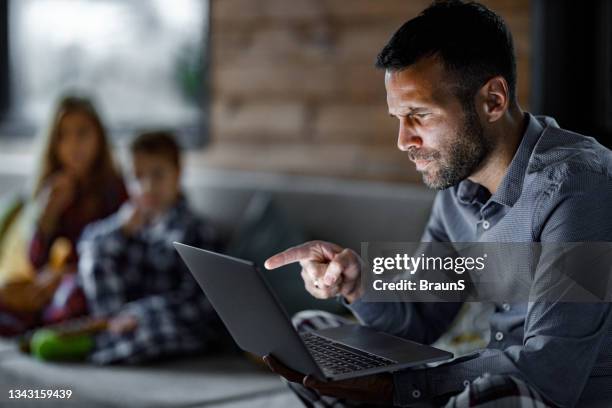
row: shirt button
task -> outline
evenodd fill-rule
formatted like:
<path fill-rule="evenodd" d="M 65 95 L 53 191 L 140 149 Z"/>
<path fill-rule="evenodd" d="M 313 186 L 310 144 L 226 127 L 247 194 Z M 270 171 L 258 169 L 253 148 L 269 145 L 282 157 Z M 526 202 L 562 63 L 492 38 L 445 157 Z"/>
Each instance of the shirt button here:
<path fill-rule="evenodd" d="M 468 387 L 470 386 L 470 381 L 468 380 L 464 380 L 463 382 L 463 386 L 467 388 Z"/>
<path fill-rule="evenodd" d="M 495 335 L 495 340 L 498 341 L 502 341 L 504 337 L 504 336 L 502 332 L 496 332 Z"/>
<path fill-rule="evenodd" d="M 507 303 L 503 303 L 502 305 L 502 309 L 505 311 L 510 311 L 511 307 L 511 305 Z"/>
<path fill-rule="evenodd" d="M 489 221 L 485 220 L 482 223 L 482 225 L 483 229 L 487 230 L 490 228 L 490 224 Z"/>
<path fill-rule="evenodd" d="M 412 397 L 416 399 L 416 398 L 420 398 L 421 394 L 420 390 L 416 389 L 412 391 Z"/>

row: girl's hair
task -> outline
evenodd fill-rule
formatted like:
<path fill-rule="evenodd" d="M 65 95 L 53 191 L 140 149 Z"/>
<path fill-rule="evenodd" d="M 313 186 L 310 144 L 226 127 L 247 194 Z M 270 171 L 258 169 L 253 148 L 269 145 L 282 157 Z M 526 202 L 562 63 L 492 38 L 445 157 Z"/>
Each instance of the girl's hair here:
<path fill-rule="evenodd" d="M 106 132 L 99 116 L 91 101 L 87 98 L 69 95 L 60 99 L 56 106 L 49 128 L 45 137 L 44 145 L 40 161 L 40 170 L 34 184 L 33 194 L 36 196 L 41 192 L 51 175 L 61 169 L 62 165 L 59 160 L 57 152 L 57 148 L 60 135 L 60 128 L 61 122 L 67 115 L 75 113 L 86 115 L 96 129 L 98 137 L 98 153 L 91 167 L 96 172 L 92 172 L 92 177 L 96 179 L 89 185 L 96 186 L 99 190 L 103 184 L 97 184 L 96 181 L 102 182 L 119 177 L 118 173 L 114 164 L 108 141 Z"/>

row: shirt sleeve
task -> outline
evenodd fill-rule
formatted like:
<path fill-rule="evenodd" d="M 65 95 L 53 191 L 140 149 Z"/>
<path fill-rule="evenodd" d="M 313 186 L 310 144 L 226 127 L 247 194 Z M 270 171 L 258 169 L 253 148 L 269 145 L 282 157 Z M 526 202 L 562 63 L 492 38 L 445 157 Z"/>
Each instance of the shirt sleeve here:
<path fill-rule="evenodd" d="M 87 301 L 89 313 L 94 316 L 109 316 L 119 311 L 126 301 L 126 288 L 122 271 L 132 266 L 130 259 L 142 257 L 143 245 L 136 240 L 127 236 L 122 232 L 120 219 L 118 215 L 114 215 L 106 219 L 92 224 L 86 228 L 78 245 L 79 258 L 78 271 L 79 284 L 83 291 Z"/>
<path fill-rule="evenodd" d="M 547 399 L 560 406 L 574 406 L 579 398 L 601 350 L 602 341 L 608 336 L 612 328 L 611 307 L 609 303 L 569 303 L 562 300 L 536 300 L 528 304 L 523 343 L 502 348 L 487 348 L 472 356 L 432 368 L 404 371 L 394 374 L 395 390 L 395 403 L 404 406 L 425 399 L 458 392 L 470 382 L 484 373 L 514 375 L 526 381 L 544 395 Z M 607 205 L 612 199 L 609 181 L 603 182 L 601 177 L 592 177 L 596 185 L 582 177 L 580 185 L 558 187 L 545 193 L 541 202 L 546 204 L 547 211 L 536 208 L 534 215 L 544 220 L 540 238 L 542 242 L 587 242 L 612 240 L 612 222 Z M 550 272 L 551 259 L 560 254 L 552 252 L 542 254 L 535 272 L 535 280 L 541 279 L 546 280 Z"/>
<path fill-rule="evenodd" d="M 199 333 L 201 342 L 205 344 L 211 339 L 213 330 L 209 330 L 215 326 L 217 320 L 214 311 L 197 284 L 186 269 L 181 267 L 173 271 L 181 274 L 182 280 L 179 287 L 166 293 L 147 296 L 127 303 L 120 309 L 119 314 L 127 314 L 136 317 L 139 331 L 151 333 L 151 337 L 164 338 L 180 338 L 182 333 Z"/>
<path fill-rule="evenodd" d="M 30 261 L 35 268 L 39 269 L 44 266 L 47 262 L 47 258 L 49 250 L 49 245 L 50 239 L 43 233 L 41 229 L 37 226 L 34 232 L 30 241 L 29 250 L 29 255 Z"/>
<path fill-rule="evenodd" d="M 31 231 L 31 237 L 29 242 L 28 253 L 31 263 L 36 269 L 40 269 L 48 262 L 49 250 L 54 237 L 44 232 L 39 223 L 41 218 L 43 209 L 41 207 L 40 199 L 36 198 L 28 210 L 32 213 L 33 227 Z"/>
<path fill-rule="evenodd" d="M 203 222 L 196 221 L 192 224 L 167 232 L 171 235 L 175 231 L 179 234 L 173 239 L 164 238 L 155 243 L 149 242 L 147 246 L 147 258 L 163 269 L 163 276 L 176 282 L 173 288 L 162 293 L 152 294 L 127 303 L 121 307 L 119 313 L 125 313 L 135 316 L 139 323 L 139 330 L 148 330 L 152 333 L 169 337 L 179 337 L 182 332 L 198 333 L 204 343 L 213 335 L 207 332 L 214 332 L 218 319 L 213 309 L 201 289 L 176 251 L 172 244 L 174 240 L 202 248 L 211 248 L 213 240 L 212 228 Z"/>
<path fill-rule="evenodd" d="M 463 303 L 457 302 L 366 302 L 359 300 L 349 305 L 344 303 L 363 324 L 400 337 L 421 343 L 430 344 L 437 340 L 449 327 L 455 318 Z M 442 206 L 441 193 L 438 193 L 434 201 L 431 214 L 425 228 L 421 242 L 448 242 L 448 237 L 445 231 L 441 216 Z"/>
<path fill-rule="evenodd" d="M 430 344 L 436 341 L 450 326 L 461 307 L 462 303 L 452 302 L 415 302 L 411 303 L 403 302 L 365 302 L 360 299 L 347 306 L 362 324 L 399 337 L 425 344 Z"/>

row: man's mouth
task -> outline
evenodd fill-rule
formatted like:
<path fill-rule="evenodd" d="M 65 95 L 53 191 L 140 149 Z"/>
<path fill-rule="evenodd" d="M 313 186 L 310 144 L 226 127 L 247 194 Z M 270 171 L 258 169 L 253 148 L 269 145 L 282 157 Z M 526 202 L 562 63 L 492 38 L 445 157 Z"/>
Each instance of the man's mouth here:
<path fill-rule="evenodd" d="M 430 151 L 419 149 L 413 146 L 408 150 L 408 155 L 411 161 L 413 161 L 416 165 L 416 171 L 423 171 L 435 160 L 439 159 L 440 153 L 437 151 L 430 150 Z"/>
<path fill-rule="evenodd" d="M 416 159 L 411 157 L 410 160 L 412 160 L 416 165 L 416 167 L 417 171 L 421 171 L 425 169 L 433 160 L 434 159 Z"/>
<path fill-rule="evenodd" d="M 421 171 L 425 169 L 432 161 L 433 160 L 423 159 L 416 159 L 414 161 L 416 165 L 416 169 L 417 171 Z"/>

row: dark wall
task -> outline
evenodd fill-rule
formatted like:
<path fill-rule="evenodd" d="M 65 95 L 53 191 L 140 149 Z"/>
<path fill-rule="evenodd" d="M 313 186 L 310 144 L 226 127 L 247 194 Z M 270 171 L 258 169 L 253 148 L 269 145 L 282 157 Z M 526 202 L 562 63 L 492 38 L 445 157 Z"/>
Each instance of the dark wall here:
<path fill-rule="evenodd" d="M 608 146 L 612 146 L 612 32 L 609 27 L 612 16 L 612 2 L 605 0 L 592 0 L 585 2 L 570 0 L 532 0 L 532 8 L 533 48 L 531 110 L 536 113 L 554 116 L 562 127 L 594 136 Z"/>

